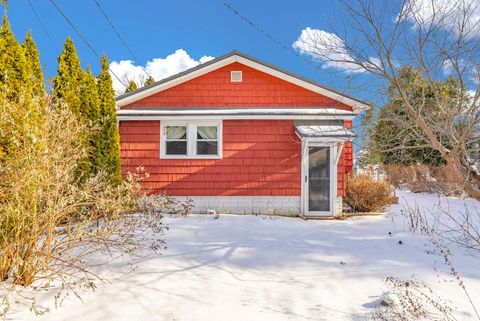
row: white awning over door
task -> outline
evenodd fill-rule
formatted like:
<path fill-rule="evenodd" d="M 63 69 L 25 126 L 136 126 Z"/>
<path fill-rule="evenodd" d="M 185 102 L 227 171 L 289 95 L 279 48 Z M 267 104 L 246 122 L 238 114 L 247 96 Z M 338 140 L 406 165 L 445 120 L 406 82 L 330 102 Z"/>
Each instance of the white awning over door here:
<path fill-rule="evenodd" d="M 304 141 L 310 141 L 338 143 L 339 142 L 351 141 L 356 135 L 350 130 L 341 125 L 296 125 L 295 130 L 298 136 Z"/>

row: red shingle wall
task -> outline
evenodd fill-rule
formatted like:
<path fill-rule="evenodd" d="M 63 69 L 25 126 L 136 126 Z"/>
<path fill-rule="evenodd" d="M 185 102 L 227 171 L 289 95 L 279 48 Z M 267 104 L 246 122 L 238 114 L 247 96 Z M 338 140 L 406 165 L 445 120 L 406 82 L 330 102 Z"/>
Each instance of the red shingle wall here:
<path fill-rule="evenodd" d="M 157 107 L 183 107 L 187 106 L 202 107 L 277 107 L 331 107 L 351 111 L 351 107 L 332 99 L 310 91 L 304 88 L 267 74 L 239 63 L 233 63 L 226 66 L 173 87 L 125 106 L 121 109 Z M 243 72 L 243 82 L 235 83 L 230 81 L 230 73 L 234 70 Z"/>
<path fill-rule="evenodd" d="M 214 160 L 190 159 L 160 159 L 160 121 L 120 121 L 120 128 L 122 168 L 125 173 L 129 171 L 134 172 L 138 166 L 143 166 L 146 172 L 150 173 L 150 177 L 142 182 L 143 188 L 152 193 L 160 193 L 165 192 L 173 196 L 218 196 L 222 195 L 255 196 L 300 196 L 301 192 L 300 182 L 301 176 L 301 144 L 294 131 L 293 120 L 224 120 L 223 125 L 223 158 Z"/>
<path fill-rule="evenodd" d="M 345 185 L 346 177 L 350 174 L 353 169 L 353 147 L 352 142 L 345 142 L 342 151 L 341 156 L 337 165 L 337 196 L 345 196 Z M 346 120 L 343 125 L 348 129 L 352 129 L 352 121 Z"/>

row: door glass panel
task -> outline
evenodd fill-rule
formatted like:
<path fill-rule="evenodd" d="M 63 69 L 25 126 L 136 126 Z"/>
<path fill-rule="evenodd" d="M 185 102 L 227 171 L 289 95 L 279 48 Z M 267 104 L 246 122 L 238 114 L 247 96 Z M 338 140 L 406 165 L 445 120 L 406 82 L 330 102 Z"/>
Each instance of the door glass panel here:
<path fill-rule="evenodd" d="M 309 147 L 309 158 L 308 163 L 309 167 L 308 172 L 308 211 L 330 211 L 330 167 L 330 148 L 326 147 Z"/>

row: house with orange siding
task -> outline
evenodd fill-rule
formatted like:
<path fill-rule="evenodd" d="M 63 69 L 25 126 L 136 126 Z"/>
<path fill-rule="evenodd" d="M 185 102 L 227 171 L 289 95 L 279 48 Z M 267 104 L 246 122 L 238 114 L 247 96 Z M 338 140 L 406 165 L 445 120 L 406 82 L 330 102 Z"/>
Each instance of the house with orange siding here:
<path fill-rule="evenodd" d="M 370 107 L 367 103 L 234 50 L 225 55 L 145 87 L 117 97 L 117 115 L 119 123 L 122 169 L 123 173 L 134 172 L 141 166 L 150 176 L 141 182 L 144 191 L 153 194 L 166 194 L 179 199 L 193 199 L 193 212 L 202 213 L 211 210 L 224 213 L 299 215 L 309 217 L 334 216 L 341 212 L 342 198 L 345 194 L 345 178 L 353 170 L 352 121 L 362 111 Z"/>

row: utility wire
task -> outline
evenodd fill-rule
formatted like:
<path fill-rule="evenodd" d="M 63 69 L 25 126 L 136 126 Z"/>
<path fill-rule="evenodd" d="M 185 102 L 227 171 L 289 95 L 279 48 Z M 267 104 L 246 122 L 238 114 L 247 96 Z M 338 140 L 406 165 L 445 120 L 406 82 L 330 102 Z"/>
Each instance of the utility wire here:
<path fill-rule="evenodd" d="M 105 11 L 100 4 L 98 0 L 94 0 L 94 1 L 101 12 L 105 18 L 116 35 L 130 54 L 133 59 L 138 62 L 139 61 L 131 48 L 130 48 L 113 23 L 109 18 Z M 143 66 L 141 66 L 142 69 L 149 78 L 151 76 Z"/>
<path fill-rule="evenodd" d="M 73 23 L 63 12 L 56 3 L 55 0 L 50 0 L 50 1 L 54 6 L 57 10 L 74 30 L 77 34 L 85 43 L 95 55 L 98 59 L 101 59 L 101 57 L 95 49 L 83 35 L 79 30 Z M 109 70 L 115 77 L 126 89 L 128 88 L 123 82 L 109 67 Z"/>
<path fill-rule="evenodd" d="M 52 38 L 50 34 L 43 23 L 38 13 L 34 7 L 30 0 L 27 0 L 29 5 L 37 19 L 52 45 L 55 49 L 56 50 L 58 51 L 58 48 Z"/>
<path fill-rule="evenodd" d="M 315 71 L 318 71 L 318 65 L 307 59 L 303 56 L 297 51 L 292 49 L 292 47 L 288 46 L 279 40 L 272 36 L 272 35 L 256 24 L 250 19 L 243 15 L 241 13 L 226 2 L 222 0 L 219 0 L 220 4 L 221 4 L 227 9 L 244 21 L 257 31 L 264 35 L 267 38 L 280 47 L 299 58 L 311 68 Z M 349 77 L 347 80 L 349 89 L 348 87 L 347 93 L 350 94 L 350 84 L 351 80 Z"/>
<path fill-rule="evenodd" d="M 311 62 L 304 59 L 305 58 L 301 56 L 301 54 L 294 50 L 293 49 L 274 37 L 269 33 L 260 27 L 251 20 L 247 18 L 247 17 L 243 15 L 230 5 L 224 1 L 220 0 L 218 1 L 226 8 L 234 14 L 243 20 L 252 27 L 256 30 L 261 33 L 270 40 L 282 48 L 286 50 L 290 53 L 301 58 L 304 61 L 310 64 L 312 64 Z"/>

